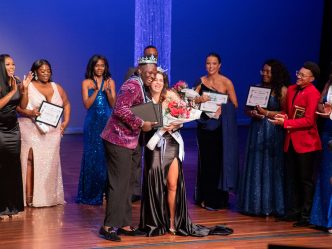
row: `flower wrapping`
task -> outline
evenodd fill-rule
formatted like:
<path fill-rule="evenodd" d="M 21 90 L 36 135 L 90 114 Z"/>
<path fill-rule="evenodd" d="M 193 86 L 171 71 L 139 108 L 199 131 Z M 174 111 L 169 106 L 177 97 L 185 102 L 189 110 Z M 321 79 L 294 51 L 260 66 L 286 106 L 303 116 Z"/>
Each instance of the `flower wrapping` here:
<path fill-rule="evenodd" d="M 188 104 L 179 97 L 179 95 L 172 94 L 170 93 L 167 98 L 168 102 L 167 100 L 163 105 L 163 122 L 164 126 L 173 125 L 178 125 L 198 119 L 199 119 L 202 112 L 199 110 L 191 108 Z"/>
<path fill-rule="evenodd" d="M 177 82 L 172 88 L 181 96 L 183 93 L 183 91 L 181 90 L 186 89 L 188 88 L 188 84 L 184 81 L 181 80 Z"/>

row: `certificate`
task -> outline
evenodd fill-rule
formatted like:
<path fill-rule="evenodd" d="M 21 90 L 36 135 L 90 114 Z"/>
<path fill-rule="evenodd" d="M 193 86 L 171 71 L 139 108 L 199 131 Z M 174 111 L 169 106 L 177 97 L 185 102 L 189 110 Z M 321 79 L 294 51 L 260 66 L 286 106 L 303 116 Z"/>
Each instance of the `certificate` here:
<path fill-rule="evenodd" d="M 35 119 L 37 123 L 38 122 L 43 123 L 49 125 L 53 127 L 57 127 L 58 124 L 63 113 L 64 109 L 62 106 L 60 106 L 50 103 L 46 101 L 43 101 L 39 109 L 40 115 Z"/>
<path fill-rule="evenodd" d="M 271 93 L 271 89 L 269 88 L 262 87 L 256 86 L 250 86 L 249 93 L 247 99 L 246 105 L 249 106 L 256 106 L 258 105 L 264 108 L 266 108 L 268 104 L 269 98 Z"/>
<path fill-rule="evenodd" d="M 216 112 L 219 106 L 223 104 L 226 104 L 228 100 L 228 95 L 226 94 L 216 93 L 208 92 L 204 92 L 203 90 L 203 95 L 205 95 L 209 97 L 210 99 L 209 101 L 202 103 L 201 102 L 200 109 L 201 111 L 210 112 Z"/>

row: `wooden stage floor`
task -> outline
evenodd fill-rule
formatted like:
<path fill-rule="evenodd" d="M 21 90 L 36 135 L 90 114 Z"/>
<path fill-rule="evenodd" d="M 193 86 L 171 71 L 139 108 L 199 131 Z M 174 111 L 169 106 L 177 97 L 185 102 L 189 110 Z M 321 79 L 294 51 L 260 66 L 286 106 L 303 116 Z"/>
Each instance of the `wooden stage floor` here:
<path fill-rule="evenodd" d="M 193 204 L 193 189 L 195 180 L 197 153 L 195 135 L 195 130 L 188 129 L 182 131 L 185 142 L 186 156 L 184 168 L 190 213 L 192 220 L 196 223 L 208 226 L 213 226 L 217 224 L 225 224 L 234 229 L 234 234 L 227 236 L 210 236 L 202 238 L 175 236 L 169 234 L 157 237 L 123 237 L 121 243 L 106 241 L 98 236 L 98 230 L 103 221 L 104 207 L 83 205 L 78 205 L 74 201 L 76 195 L 82 151 L 83 135 L 64 135 L 61 151 L 66 205 L 47 208 L 28 208 L 18 216 L 0 221 L 0 248 L 8 249 L 75 248 L 172 248 L 186 248 L 190 249 L 201 248 L 223 248 L 227 249 L 252 248 L 268 248 L 269 244 L 314 248 L 332 248 L 332 235 L 322 231 L 309 228 L 293 228 L 291 222 L 276 222 L 273 217 L 251 217 L 242 215 L 236 212 L 235 204 L 236 196 L 231 195 L 231 206 L 229 210 L 215 211 L 208 211 Z M 246 129 L 240 128 L 240 154 L 243 155 L 246 137 Z M 140 202 L 133 204 L 133 224 L 138 225 Z"/>

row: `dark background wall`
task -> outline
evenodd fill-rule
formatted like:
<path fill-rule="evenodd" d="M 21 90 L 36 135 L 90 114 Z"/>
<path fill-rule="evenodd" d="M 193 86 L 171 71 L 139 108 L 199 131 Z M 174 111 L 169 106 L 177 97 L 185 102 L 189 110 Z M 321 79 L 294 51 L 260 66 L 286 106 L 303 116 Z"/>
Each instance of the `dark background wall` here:
<path fill-rule="evenodd" d="M 222 72 L 233 81 L 239 100 L 240 107 L 238 113 L 239 123 L 245 123 L 249 120 L 242 113 L 249 85 L 259 82 L 259 74 L 263 61 L 269 58 L 277 58 L 285 63 L 293 76 L 305 60 L 319 61 L 320 57 L 321 32 L 324 0 L 288 0 L 270 1 L 256 0 L 246 1 L 242 0 L 224 1 L 217 0 L 203 1 L 182 0 L 173 2 L 172 21 L 172 83 L 181 79 L 185 80 L 192 86 L 199 77 L 205 74 L 205 55 L 211 51 L 219 52 L 223 60 Z M 0 53 L 10 53 L 17 64 L 17 75 L 21 77 L 28 71 L 33 61 L 40 58 L 46 58 L 52 63 L 54 74 L 54 81 L 61 83 L 69 95 L 72 105 L 72 118 L 69 129 L 73 132 L 82 130 L 85 112 L 81 99 L 81 83 L 89 57 L 96 52 L 108 56 L 112 74 L 119 89 L 128 67 L 134 65 L 134 46 L 135 0 L 118 1 L 114 0 L 61 0 L 53 1 L 31 0 L 12 0 L 10 1 L 0 1 Z"/>
<path fill-rule="evenodd" d="M 173 2 L 172 51 L 172 80 L 185 79 L 192 84 L 201 76 L 205 74 L 205 57 L 211 50 L 219 53 L 222 59 L 222 73 L 232 80 L 239 100 L 238 123 L 247 123 L 248 119 L 243 113 L 243 109 L 246 99 L 249 85 L 261 82 L 259 72 L 264 61 L 269 58 L 275 58 L 281 60 L 287 66 L 295 81 L 295 71 L 299 69 L 305 60 L 312 60 L 318 62 L 319 58 L 323 5 L 323 1 L 307 0 L 308 1 L 295 0 L 265 1 L 259 0 L 243 1 L 239 0 L 227 1 L 212 0 L 208 1 L 197 1 L 184 0 Z"/>
<path fill-rule="evenodd" d="M 87 62 L 93 54 L 98 53 L 105 55 L 109 61 L 112 75 L 119 87 L 128 68 L 133 65 L 134 49 L 134 40 L 135 0 L 122 1 L 110 0 L 58 0 L 54 1 L 36 0 L 9 0 L 0 2 L 0 53 L 9 53 L 14 59 L 17 66 L 17 76 L 22 77 L 29 70 L 34 60 L 41 58 L 49 60 L 53 68 L 53 80 L 63 86 L 69 96 L 72 107 L 72 116 L 68 130 L 72 132 L 82 131 L 85 112 L 81 98 L 81 83 L 84 77 Z"/>

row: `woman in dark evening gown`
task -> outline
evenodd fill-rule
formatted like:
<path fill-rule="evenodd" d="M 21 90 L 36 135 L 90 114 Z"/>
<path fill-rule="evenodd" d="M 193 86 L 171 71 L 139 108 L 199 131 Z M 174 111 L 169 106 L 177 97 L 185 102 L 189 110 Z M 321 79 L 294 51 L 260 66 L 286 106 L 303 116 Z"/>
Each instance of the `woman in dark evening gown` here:
<path fill-rule="evenodd" d="M 105 126 L 107 121 L 111 114 L 111 107 L 113 107 L 115 103 L 115 84 L 111 77 L 107 60 L 104 56 L 94 55 L 89 61 L 86 72 L 85 79 L 82 84 L 82 94 L 84 106 L 87 108 L 87 112 L 84 124 L 84 149 L 81 164 L 81 169 L 78 190 L 77 203 L 93 205 L 102 205 L 103 201 L 103 196 L 106 190 L 107 176 L 107 169 L 103 142 L 100 135 Z"/>
<path fill-rule="evenodd" d="M 330 74 L 330 78 L 326 85 L 322 93 L 322 97 L 321 102 L 318 107 L 318 111 L 323 113 L 327 111 L 328 115 L 321 115 L 326 118 L 321 136 L 323 148 L 322 161 L 321 160 L 318 176 L 311 214 L 310 223 L 320 227 L 326 228 L 330 234 L 332 231 L 332 116 L 330 113 L 332 109 L 331 107 L 332 103 L 332 65 L 331 63 Z M 330 104 L 326 104 L 327 101 Z M 325 104 L 323 107 L 323 102 Z M 328 109 L 326 107 L 329 105 Z"/>
<path fill-rule="evenodd" d="M 238 105 L 234 88 L 232 82 L 227 78 L 219 73 L 221 66 L 221 60 L 219 54 L 211 53 L 206 58 L 206 65 L 207 75 L 200 78 L 196 91 L 201 95 L 205 92 L 228 94 L 228 104 L 224 104 L 214 113 L 203 113 L 198 121 L 197 131 L 198 151 L 198 164 L 197 179 L 195 191 L 195 200 L 197 204 L 209 210 L 216 210 L 228 207 L 228 190 L 235 190 L 238 165 L 237 125 L 236 124 L 235 109 Z"/>
<path fill-rule="evenodd" d="M 145 136 L 146 141 L 159 132 L 162 131 L 165 133 L 159 133 L 160 139 L 158 144 L 155 148 L 151 148 L 149 141 L 145 150 L 145 159 L 142 198 L 141 206 L 140 229 L 146 232 L 148 236 L 155 236 L 164 234 L 168 232 L 179 235 L 202 236 L 213 234 L 227 235 L 232 233 L 232 229 L 221 226 L 217 226 L 213 229 L 198 225 L 193 224 L 189 216 L 186 197 L 185 185 L 182 166 L 182 162 L 184 154 L 182 137 L 178 131 L 172 132 L 173 129 L 180 128 L 172 125 L 160 130 L 148 132 Z M 171 91 L 166 91 L 167 83 L 163 83 L 166 77 L 164 73 L 158 72 L 155 80 L 151 85 L 150 90 L 153 102 L 158 103 L 163 102 L 164 107 L 168 98 L 174 100 L 180 97 Z"/>
<path fill-rule="evenodd" d="M 21 167 L 20 156 L 20 150 L 21 140 L 19 126 L 17 119 L 16 107 L 20 104 L 20 95 L 18 83 L 18 79 L 14 77 L 15 65 L 12 58 L 8 55 L 2 54 L 4 55 L 0 55 L 0 217 L 10 216 L 24 210 L 23 197 L 23 191 Z M 27 90 L 21 86 L 22 96 L 25 96 L 23 101 L 27 101 Z M 25 85 L 31 81 L 32 76 L 30 73 L 23 83 Z"/>
<path fill-rule="evenodd" d="M 272 215 L 280 216 L 284 215 L 285 210 L 284 191 L 284 154 L 283 150 L 284 136 L 284 131 L 282 127 L 276 126 L 267 120 L 281 111 L 283 106 L 290 78 L 286 68 L 278 61 L 274 60 L 267 60 L 263 65 L 261 72 L 262 78 L 262 86 L 267 87 L 272 89 L 267 109 L 263 109 L 258 107 L 253 110 L 247 110 L 247 114 L 252 118 L 248 135 L 245 158 L 240 186 L 238 207 L 240 211 L 245 214 L 263 216 Z"/>

